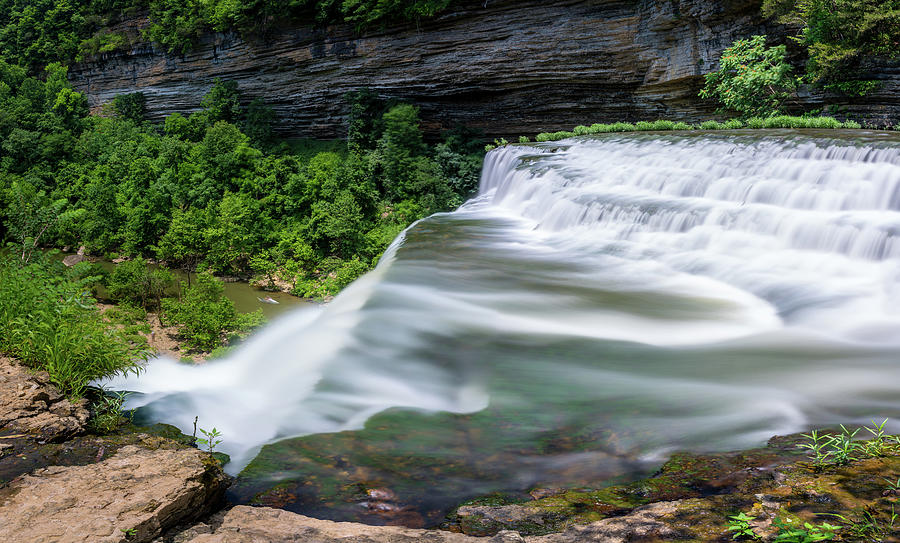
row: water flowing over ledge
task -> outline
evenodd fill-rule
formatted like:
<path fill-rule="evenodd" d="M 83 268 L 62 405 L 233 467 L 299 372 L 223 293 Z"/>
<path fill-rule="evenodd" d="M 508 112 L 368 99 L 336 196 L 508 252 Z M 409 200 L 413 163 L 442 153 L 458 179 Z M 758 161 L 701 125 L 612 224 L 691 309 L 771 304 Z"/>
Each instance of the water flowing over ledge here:
<path fill-rule="evenodd" d="M 827 139 L 781 131 L 765 135 L 619 135 L 501 148 L 487 155 L 479 196 L 454 213 L 435 215 L 412 226 L 389 250 L 378 267 L 323 308 L 304 309 L 273 323 L 227 359 L 196 368 L 157 359 L 143 376 L 116 381 L 113 386 L 140 392 L 130 406 L 189 431 L 196 415 L 202 427 L 217 426 L 224 434 L 223 450 L 233 456 L 232 473 L 247 465 L 263 445 L 289 437 L 361 429 L 372 416 L 390 408 L 456 413 L 491 413 L 473 427 L 475 418 L 439 419 L 417 433 L 427 435 L 429 461 L 472 467 L 429 495 L 447 494 L 446 501 L 475 492 L 584 481 L 627 472 L 635 462 L 657 459 L 676 448 L 723 449 L 756 445 L 770 436 L 824 424 L 900 416 L 900 185 L 900 143 L 889 139 Z M 534 448 L 556 434 L 578 435 L 578 446 Z M 405 458 L 423 453 L 391 441 L 391 450 Z M 466 453 L 454 449 L 460 431 L 468 436 Z M 282 467 L 268 482 L 292 476 Z"/>

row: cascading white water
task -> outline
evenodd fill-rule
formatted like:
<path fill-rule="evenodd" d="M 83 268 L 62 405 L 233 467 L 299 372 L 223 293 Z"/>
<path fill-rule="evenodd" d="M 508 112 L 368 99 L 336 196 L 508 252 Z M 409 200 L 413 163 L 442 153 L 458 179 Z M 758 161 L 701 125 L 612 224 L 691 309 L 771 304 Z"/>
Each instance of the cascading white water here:
<path fill-rule="evenodd" d="M 266 443 L 292 436 L 361 428 L 370 416 L 392 406 L 461 413 L 504 408 L 535 420 L 549 414 L 558 426 L 582 424 L 586 410 L 603 414 L 608 425 L 631 430 L 616 446 L 647 459 L 677 447 L 724 448 L 754 445 L 774 434 L 806 429 L 811 426 L 900 415 L 900 143 L 878 139 L 865 143 L 778 133 L 770 135 L 610 136 L 496 150 L 487 156 L 479 196 L 455 212 L 421 220 L 397 240 L 375 271 L 358 281 L 326 307 L 301 310 L 269 326 L 227 359 L 196 368 L 156 359 L 141 377 L 114 381 L 114 387 L 140 392 L 129 406 L 144 406 L 151 416 L 189 430 L 196 415 L 202 427 L 219 427 L 235 473 Z M 529 472 L 507 486 L 548 479 L 565 458 L 521 458 L 520 470 Z M 520 424 L 523 435 L 548 428 Z"/>

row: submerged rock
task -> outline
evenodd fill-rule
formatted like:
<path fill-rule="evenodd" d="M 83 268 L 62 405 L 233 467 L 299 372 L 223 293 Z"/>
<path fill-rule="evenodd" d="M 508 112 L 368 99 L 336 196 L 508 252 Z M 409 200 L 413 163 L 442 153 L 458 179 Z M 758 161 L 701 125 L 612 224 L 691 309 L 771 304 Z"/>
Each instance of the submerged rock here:
<path fill-rule="evenodd" d="M 41 440 L 54 442 L 63 440 L 84 432 L 89 413 L 84 400 L 73 402 L 66 399 L 50 384 L 48 375 L 44 372 L 32 372 L 27 368 L 8 358 L 0 356 L 0 434 L 7 435 L 22 432 Z"/>
<path fill-rule="evenodd" d="M 195 520 L 220 506 L 223 499 L 226 481 L 218 463 L 199 451 L 190 449 L 161 449 L 152 450 L 131 445 L 122 448 L 108 460 L 85 466 L 53 466 L 16 478 L 0 491 L 0 541 L 39 543 L 77 542 L 92 543 L 146 542 L 159 535 L 162 531 L 180 523 Z"/>
<path fill-rule="evenodd" d="M 897 498 L 885 492 L 886 484 L 900 475 L 900 448 L 891 445 L 879 456 L 860 459 L 845 465 L 812 466 L 797 447 L 797 436 L 785 438 L 772 438 L 768 447 L 747 451 L 702 455 L 678 453 L 651 478 L 598 490 L 576 489 L 549 495 L 539 493 L 540 498 L 521 503 L 463 505 L 451 514 L 445 526 L 470 535 L 486 536 L 508 530 L 519 532 L 531 543 L 654 541 L 729 541 L 728 517 L 742 511 L 755 518 L 749 523 L 762 540 L 771 542 L 777 535 L 776 518 L 787 525 L 802 526 L 805 522 L 843 526 L 845 541 L 879 541 L 896 540 L 900 526 L 895 527 Z M 850 537 L 864 526 L 869 532 Z"/>

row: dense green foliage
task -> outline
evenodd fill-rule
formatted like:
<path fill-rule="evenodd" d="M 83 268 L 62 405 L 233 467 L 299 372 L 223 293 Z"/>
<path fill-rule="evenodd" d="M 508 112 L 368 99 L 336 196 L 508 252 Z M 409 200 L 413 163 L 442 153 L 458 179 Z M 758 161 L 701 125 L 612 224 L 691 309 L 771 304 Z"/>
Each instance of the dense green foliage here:
<path fill-rule="evenodd" d="M 26 364 L 49 373 L 51 381 L 66 395 L 79 397 L 90 381 L 113 375 L 139 371 L 139 364 L 145 354 L 140 345 L 131 343 L 121 331 L 104 320 L 90 294 L 90 286 L 98 277 L 79 277 L 79 266 L 74 270 L 65 271 L 61 264 L 49 259 L 38 258 L 39 262 L 26 263 L 18 255 L 0 258 L 0 350 L 18 358 Z"/>
<path fill-rule="evenodd" d="M 878 83 L 864 78 L 863 64 L 867 58 L 874 57 L 896 58 L 900 53 L 900 0 L 763 0 L 763 12 L 768 16 L 776 16 L 785 22 L 798 25 L 802 28 L 796 41 L 807 48 L 809 55 L 807 72 L 810 82 L 823 85 L 828 88 L 853 94 L 861 94 L 873 88 Z"/>
<path fill-rule="evenodd" d="M 430 147 L 423 142 L 416 108 L 402 104 L 386 104 L 370 96 L 354 106 L 352 145 L 331 145 L 331 151 L 294 151 L 289 144 L 273 145 L 271 111 L 258 102 L 244 107 L 234 83 L 218 82 L 202 102 L 203 109 L 189 116 L 171 114 L 162 127 L 137 122 L 143 101 L 132 94 L 114 102 L 116 117 L 88 117 L 84 97 L 69 87 L 64 69 L 52 64 L 44 79 L 28 77 L 23 69 L 0 62 L 0 236 L 29 250 L 39 246 L 87 246 L 90 253 L 156 258 L 191 272 L 202 264 L 217 274 L 275 276 L 296 285 L 297 295 L 329 296 L 373 266 L 390 241 L 411 222 L 430 213 L 454 208 L 476 189 L 481 161 L 480 144 L 463 133 L 449 134 L 445 142 Z M 158 294 L 120 294 L 125 299 L 149 307 Z"/>
<path fill-rule="evenodd" d="M 766 36 L 758 35 L 744 40 L 737 40 L 721 54 L 719 65 L 719 69 L 705 75 L 705 86 L 700 92 L 699 97 L 717 99 L 724 107 L 747 117 L 763 117 L 779 115 L 784 102 L 797 87 L 797 79 L 791 75 L 792 68 L 786 61 L 786 46 L 765 47 Z"/>
<path fill-rule="evenodd" d="M 181 336 L 190 347 L 203 351 L 210 351 L 222 345 L 229 335 L 243 335 L 264 322 L 261 310 L 246 314 L 237 313 L 234 303 L 224 296 L 224 286 L 221 280 L 214 277 L 208 272 L 197 274 L 197 280 L 191 284 L 183 283 L 181 298 L 166 298 L 162 302 L 166 322 L 177 327 Z"/>
<path fill-rule="evenodd" d="M 142 38 L 158 42 L 171 51 L 187 51 L 203 32 L 234 30 L 246 32 L 262 32 L 271 24 L 291 22 L 327 24 L 345 22 L 360 27 L 416 20 L 433 16 L 449 7 L 454 0 L 291 0 L 284 2 L 273 0 L 251 0 L 244 2 L 229 0 L 87 0 L 80 2 L 69 0 L 0 0 L 0 56 L 34 70 L 53 61 L 67 63 L 78 58 L 127 47 L 141 36 L 109 31 L 108 27 L 124 16 L 147 12 L 151 21 Z"/>
<path fill-rule="evenodd" d="M 148 310 L 159 309 L 161 301 L 173 287 L 175 282 L 172 272 L 164 268 L 151 268 L 142 257 L 118 264 L 106 280 L 106 285 L 109 297 L 119 303 L 127 303 Z"/>

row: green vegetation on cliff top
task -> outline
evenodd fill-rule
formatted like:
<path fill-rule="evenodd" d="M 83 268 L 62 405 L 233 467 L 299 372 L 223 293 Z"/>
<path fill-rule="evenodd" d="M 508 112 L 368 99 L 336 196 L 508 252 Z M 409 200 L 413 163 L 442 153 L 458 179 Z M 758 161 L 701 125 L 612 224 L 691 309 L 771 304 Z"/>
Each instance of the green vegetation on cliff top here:
<path fill-rule="evenodd" d="M 188 51 L 204 32 L 233 30 L 262 33 L 269 27 L 287 23 L 303 23 L 326 24 L 345 22 L 360 28 L 393 23 L 403 23 L 433 16 L 449 7 L 455 0 L 292 0 L 285 2 L 270 0 L 250 0 L 243 2 L 228 0 L 88 0 L 81 2 L 66 0 L 0 0 L 0 54 L 7 60 L 19 63 L 34 71 L 51 62 L 67 63 L 77 58 L 111 51 L 128 46 L 134 39 L 147 39 L 158 43 L 171 52 Z M 141 35 L 130 35 L 121 30 L 112 31 L 108 28 L 122 19 L 147 13 L 150 22 Z"/>

